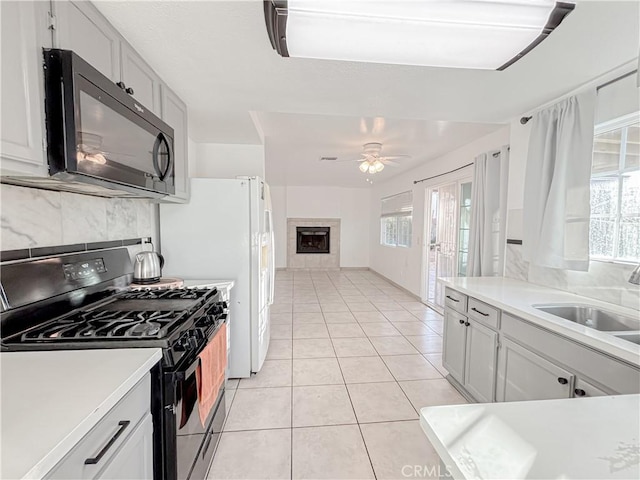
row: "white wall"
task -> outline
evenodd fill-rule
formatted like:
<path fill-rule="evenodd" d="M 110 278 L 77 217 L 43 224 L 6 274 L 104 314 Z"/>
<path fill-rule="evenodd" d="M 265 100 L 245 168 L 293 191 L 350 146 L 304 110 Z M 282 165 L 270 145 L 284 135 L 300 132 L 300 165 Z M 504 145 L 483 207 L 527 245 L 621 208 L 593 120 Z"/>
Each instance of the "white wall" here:
<path fill-rule="evenodd" d="M 265 166 L 264 145 L 223 144 L 190 142 L 189 148 L 195 150 L 195 158 L 190 163 L 190 177 L 227 178 L 234 178 L 238 176 L 258 176 L 264 178 L 265 172 Z"/>
<path fill-rule="evenodd" d="M 522 247 L 518 245 L 508 245 L 507 249 L 505 275 L 511 277 L 591 297 L 637 309 L 640 309 L 640 292 L 637 288 L 626 281 L 635 266 L 611 262 L 591 261 L 588 273 L 531 266 L 522 259 Z M 510 142 L 511 148 L 509 176 L 508 215 L 507 238 L 522 240 L 523 207 L 523 196 L 526 164 L 531 122 L 523 126 L 517 118 L 512 121 Z M 640 107 L 640 91 L 636 85 L 635 75 L 603 88 L 598 92 L 598 100 L 596 114 L 596 123 L 601 123 L 637 111 Z M 593 87 L 606 80 L 599 79 L 592 82 Z"/>
<path fill-rule="evenodd" d="M 374 184 L 371 200 L 370 234 L 370 268 L 383 275 L 416 295 L 421 295 L 423 246 L 424 240 L 425 197 L 427 187 L 449 182 L 472 175 L 472 167 L 429 181 L 413 185 L 414 181 L 453 170 L 473 161 L 475 156 L 481 153 L 497 149 L 509 143 L 509 127 L 504 127 L 498 131 L 476 140 L 462 147 L 380 184 Z M 409 190 L 413 190 L 413 203 L 412 244 L 410 248 L 380 246 L 380 220 L 381 198 Z"/>
<path fill-rule="evenodd" d="M 272 186 L 271 190 L 274 218 L 274 227 L 276 238 L 276 267 L 285 268 L 287 264 L 287 218 L 337 218 L 341 220 L 340 261 L 340 267 L 369 267 L 369 244 L 370 192 L 369 188 L 316 187 L 303 186 Z"/>

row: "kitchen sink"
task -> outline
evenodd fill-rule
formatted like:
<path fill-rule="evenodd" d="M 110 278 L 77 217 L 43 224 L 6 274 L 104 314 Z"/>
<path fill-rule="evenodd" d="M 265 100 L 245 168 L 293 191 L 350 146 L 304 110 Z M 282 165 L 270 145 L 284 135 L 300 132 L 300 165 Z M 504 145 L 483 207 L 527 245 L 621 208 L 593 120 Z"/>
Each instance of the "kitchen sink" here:
<path fill-rule="evenodd" d="M 636 344 L 640 345 L 640 332 L 618 332 L 614 334 L 612 334 L 616 337 Z"/>
<path fill-rule="evenodd" d="M 550 304 L 548 305 L 533 305 L 533 307 L 539 310 L 594 329 L 605 332 L 617 332 L 636 331 L 640 330 L 640 319 L 620 314 L 589 305 L 569 304 Z"/>

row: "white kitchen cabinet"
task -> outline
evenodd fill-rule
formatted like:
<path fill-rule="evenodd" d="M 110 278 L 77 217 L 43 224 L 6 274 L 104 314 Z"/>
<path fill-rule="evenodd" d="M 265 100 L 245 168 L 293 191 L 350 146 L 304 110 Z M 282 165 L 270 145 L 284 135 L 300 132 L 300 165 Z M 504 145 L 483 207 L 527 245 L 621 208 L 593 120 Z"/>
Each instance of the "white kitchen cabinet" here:
<path fill-rule="evenodd" d="M 597 387 L 583 379 L 578 377 L 575 382 L 573 390 L 573 397 L 588 397 L 605 396 L 610 394 L 598 387 Z"/>
<path fill-rule="evenodd" d="M 116 480 L 147 479 L 153 479 L 153 430 L 152 417 L 149 413 L 138 425 L 128 438 L 124 444 L 115 452 L 114 456 L 98 475 L 95 479 Z"/>
<path fill-rule="evenodd" d="M 120 44 L 121 62 L 121 80 L 127 88 L 131 88 L 133 92 L 131 95 L 138 101 L 157 116 L 161 116 L 161 79 L 142 58 L 126 41 L 122 40 Z"/>
<path fill-rule="evenodd" d="M 100 13 L 93 4 L 87 1 L 68 1 L 53 1 L 54 29 L 53 43 L 55 48 L 72 50 L 91 65 L 113 81 L 118 82 L 121 78 L 121 68 L 120 51 L 121 37 L 117 31 Z"/>
<path fill-rule="evenodd" d="M 498 358 L 496 401 L 517 401 L 567 398 L 571 397 L 572 389 L 574 382 L 574 375 L 568 371 L 502 336 L 500 352 Z"/>
<path fill-rule="evenodd" d="M 44 477 L 48 480 L 89 479 L 149 479 L 153 477 L 153 430 L 152 417 L 150 412 L 151 392 L 150 374 L 146 374 L 99 422 L 93 429 L 82 438 L 60 462 Z"/>
<path fill-rule="evenodd" d="M 161 118 L 174 129 L 174 160 L 175 182 L 175 195 L 163 198 L 162 201 L 185 203 L 189 198 L 188 144 L 188 131 L 187 108 L 183 101 L 172 91 L 165 85 L 161 86 L 162 98 L 162 113 Z"/>
<path fill-rule="evenodd" d="M 50 35 L 47 37 L 48 2 L 2 1 L 0 5 L 1 13 L 1 54 L 4 67 L 1 73 L 2 94 L 0 154 L 2 158 L 1 175 L 47 175 L 47 164 L 44 137 L 44 90 L 42 70 L 42 46 L 50 46 Z"/>
<path fill-rule="evenodd" d="M 448 308 L 445 309 L 443 328 L 443 356 L 442 360 L 443 366 L 456 381 L 463 385 L 464 379 L 465 357 L 467 329 L 465 325 L 467 318 L 461 314 Z"/>
<path fill-rule="evenodd" d="M 471 319 L 465 323 L 466 335 L 466 345 L 464 379 L 464 386 L 475 399 L 481 402 L 494 402 L 497 343 L 498 333 Z"/>

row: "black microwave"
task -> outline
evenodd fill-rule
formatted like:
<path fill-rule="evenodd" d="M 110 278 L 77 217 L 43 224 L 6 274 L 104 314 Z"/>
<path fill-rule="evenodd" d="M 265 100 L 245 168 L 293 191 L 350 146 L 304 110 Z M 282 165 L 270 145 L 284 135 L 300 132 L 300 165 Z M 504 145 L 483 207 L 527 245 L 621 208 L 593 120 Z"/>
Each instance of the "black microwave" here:
<path fill-rule="evenodd" d="M 160 197 L 175 193 L 174 174 L 174 132 L 172 128 L 138 102 L 124 90 L 94 68 L 72 51 L 56 49 L 44 49 L 46 129 L 47 133 L 49 174 L 60 180 L 77 181 L 148 197 Z"/>

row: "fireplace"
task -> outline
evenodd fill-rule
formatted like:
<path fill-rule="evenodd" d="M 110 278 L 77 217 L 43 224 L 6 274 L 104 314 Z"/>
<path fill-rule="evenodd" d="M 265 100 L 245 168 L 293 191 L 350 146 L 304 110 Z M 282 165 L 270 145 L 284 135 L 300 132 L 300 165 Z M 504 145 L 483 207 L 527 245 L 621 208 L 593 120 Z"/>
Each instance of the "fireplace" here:
<path fill-rule="evenodd" d="M 296 229 L 296 254 L 330 254 L 330 227 L 297 226 Z"/>

